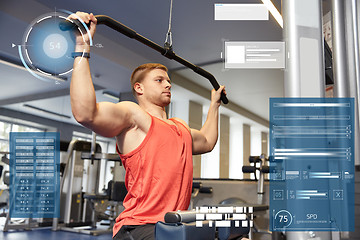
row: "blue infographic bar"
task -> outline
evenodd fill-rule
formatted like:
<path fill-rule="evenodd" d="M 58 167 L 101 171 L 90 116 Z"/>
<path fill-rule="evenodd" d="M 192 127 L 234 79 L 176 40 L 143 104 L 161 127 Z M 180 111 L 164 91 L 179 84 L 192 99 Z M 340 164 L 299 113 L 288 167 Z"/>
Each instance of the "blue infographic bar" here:
<path fill-rule="evenodd" d="M 56 218 L 60 217 L 59 207 L 60 195 L 60 136 L 58 132 L 10 132 L 10 203 L 9 210 L 11 218 Z"/>
<path fill-rule="evenodd" d="M 354 231 L 354 99 L 350 98 L 270 98 L 270 231 Z"/>

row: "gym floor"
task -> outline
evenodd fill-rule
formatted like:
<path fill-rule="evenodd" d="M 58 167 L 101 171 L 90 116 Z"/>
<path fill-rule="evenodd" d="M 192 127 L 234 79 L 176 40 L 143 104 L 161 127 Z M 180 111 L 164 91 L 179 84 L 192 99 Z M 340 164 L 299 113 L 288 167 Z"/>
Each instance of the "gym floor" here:
<path fill-rule="evenodd" d="M 7 232 L 3 232 L 2 230 L 4 226 L 5 221 L 5 217 L 0 217 L 0 240 L 20 240 L 18 239 L 25 240 L 112 240 L 112 233 L 104 234 L 98 236 L 94 236 L 85 234 L 71 232 L 63 231 L 52 231 L 50 227 L 37 228 L 30 230 L 16 230 L 18 231 L 10 230 Z M 108 226 L 98 225 L 97 229 L 104 229 L 108 228 Z"/>
<path fill-rule="evenodd" d="M 112 234 L 105 234 L 97 236 L 93 236 L 89 235 L 76 233 L 61 231 L 57 231 L 55 232 L 50 229 L 52 228 L 46 228 L 44 229 L 36 229 L 28 231 L 20 231 L 4 232 L 0 231 L 0 239 L 5 240 L 20 240 L 18 239 L 25 240 L 69 240 L 108 240 L 112 239 Z"/>

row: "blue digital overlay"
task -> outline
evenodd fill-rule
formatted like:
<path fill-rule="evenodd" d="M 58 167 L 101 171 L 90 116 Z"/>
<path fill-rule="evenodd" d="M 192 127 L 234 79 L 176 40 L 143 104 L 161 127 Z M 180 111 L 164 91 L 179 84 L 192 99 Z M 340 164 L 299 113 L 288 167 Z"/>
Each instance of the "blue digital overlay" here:
<path fill-rule="evenodd" d="M 60 218 L 60 134 L 57 132 L 10 132 L 10 203 L 9 210 L 11 218 Z"/>
<path fill-rule="evenodd" d="M 354 231 L 354 98 L 270 98 L 270 105 L 270 231 Z"/>
<path fill-rule="evenodd" d="M 24 33 L 22 44 L 17 46 L 20 58 L 25 68 L 34 76 L 44 81 L 51 81 L 45 77 L 57 76 L 58 77 L 62 77 L 71 73 L 73 69 L 74 60 L 72 54 L 75 49 L 75 38 L 77 34 L 81 34 L 84 42 L 85 40 L 85 35 L 91 35 L 88 27 L 79 17 L 77 20 L 81 21 L 82 27 L 65 30 L 61 29 L 61 24 L 73 22 L 75 21 L 67 18 L 73 13 L 66 10 L 57 10 L 57 11 L 44 14 L 33 20 Z M 93 46 L 92 38 L 90 36 L 88 45 Z"/>
<path fill-rule="evenodd" d="M 73 63 L 73 59 L 71 55 L 75 48 L 75 34 L 71 31 L 62 31 L 59 26 L 59 23 L 68 17 L 68 13 L 58 12 L 48 13 L 40 16 L 31 23 L 26 31 L 25 31 L 21 48 L 20 55 L 24 59 L 23 64 L 38 73 L 42 73 L 46 75 L 53 76 L 63 75 L 72 71 Z"/>

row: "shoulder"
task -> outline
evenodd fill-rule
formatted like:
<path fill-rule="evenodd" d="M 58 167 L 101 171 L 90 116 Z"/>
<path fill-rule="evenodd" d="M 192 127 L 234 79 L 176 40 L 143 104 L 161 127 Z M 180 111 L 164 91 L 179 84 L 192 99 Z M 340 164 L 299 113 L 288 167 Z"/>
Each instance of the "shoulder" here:
<path fill-rule="evenodd" d="M 116 103 L 116 107 L 120 110 L 128 112 L 130 114 L 135 115 L 133 114 L 138 114 L 142 115 L 143 114 L 145 115 L 146 113 L 138 104 L 133 102 L 127 101 L 124 101 Z"/>
<path fill-rule="evenodd" d="M 190 127 L 188 125 L 183 119 L 178 118 L 174 117 L 176 118 L 171 118 L 174 120 L 181 123 L 183 125 L 190 131 Z"/>
<path fill-rule="evenodd" d="M 128 101 L 124 101 L 116 104 L 119 111 L 126 111 L 133 124 L 133 128 L 134 127 L 142 129 L 147 128 L 151 123 L 151 116 L 136 103 Z"/>
<path fill-rule="evenodd" d="M 115 104 L 119 107 L 123 107 L 131 109 L 132 108 L 137 109 L 141 109 L 139 105 L 136 103 L 129 101 L 122 101 Z"/>

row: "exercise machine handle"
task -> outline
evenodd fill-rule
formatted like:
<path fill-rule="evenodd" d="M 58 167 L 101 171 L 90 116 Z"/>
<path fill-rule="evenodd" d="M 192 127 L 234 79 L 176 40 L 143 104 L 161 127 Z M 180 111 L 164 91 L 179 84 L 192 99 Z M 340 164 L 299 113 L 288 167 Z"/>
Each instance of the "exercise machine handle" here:
<path fill-rule="evenodd" d="M 262 166 L 261 171 L 263 173 L 269 173 L 270 171 L 270 167 L 268 166 Z"/>
<path fill-rule="evenodd" d="M 243 166 L 242 168 L 242 172 L 245 173 L 255 173 L 256 171 L 256 167 L 252 166 Z"/>
<path fill-rule="evenodd" d="M 249 163 L 254 163 L 261 162 L 261 158 L 258 156 L 249 156 Z"/>
<path fill-rule="evenodd" d="M 269 173 L 270 171 L 270 167 L 268 166 L 262 166 L 261 168 L 257 168 L 253 166 L 243 166 L 242 169 L 243 173 L 255 173 L 257 169 L 258 170 L 259 170 L 263 173 Z"/>
<path fill-rule="evenodd" d="M 142 36 L 132 29 L 121 23 L 108 16 L 104 15 L 96 15 L 97 20 L 97 24 L 102 24 L 107 26 L 125 35 L 130 38 L 132 38 L 161 53 L 162 55 L 179 63 L 191 69 L 196 73 L 200 75 L 209 80 L 215 90 L 218 90 L 220 86 L 215 78 L 212 74 L 200 67 L 178 56 L 174 52 L 171 48 L 165 48 Z M 73 28 L 73 24 L 67 21 L 60 24 L 60 28 L 65 31 L 65 30 L 69 30 Z M 226 104 L 229 102 L 224 91 L 221 94 L 221 99 L 224 104 Z M 73 20 L 75 24 L 79 26 L 79 20 Z"/>
<path fill-rule="evenodd" d="M 186 223 L 193 222 L 196 220 L 196 216 L 197 212 L 194 210 L 190 210 L 186 211 L 177 211 L 167 212 L 164 217 L 165 222 L 168 223 Z"/>
<path fill-rule="evenodd" d="M 199 193 L 202 193 L 209 194 L 213 193 L 213 188 L 211 187 L 202 187 L 199 189 Z"/>
<path fill-rule="evenodd" d="M 192 188 L 196 188 L 199 189 L 202 187 L 202 183 L 200 182 L 193 182 Z"/>

